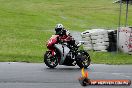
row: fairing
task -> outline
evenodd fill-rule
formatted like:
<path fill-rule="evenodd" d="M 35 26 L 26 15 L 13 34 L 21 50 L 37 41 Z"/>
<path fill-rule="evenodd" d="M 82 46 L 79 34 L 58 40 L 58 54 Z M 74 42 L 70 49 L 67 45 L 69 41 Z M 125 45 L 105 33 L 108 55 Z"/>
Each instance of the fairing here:
<path fill-rule="evenodd" d="M 61 56 L 61 59 L 59 63 L 61 65 L 64 63 L 66 56 L 69 52 L 70 50 L 66 45 L 56 44 L 53 46 L 57 49 Z"/>

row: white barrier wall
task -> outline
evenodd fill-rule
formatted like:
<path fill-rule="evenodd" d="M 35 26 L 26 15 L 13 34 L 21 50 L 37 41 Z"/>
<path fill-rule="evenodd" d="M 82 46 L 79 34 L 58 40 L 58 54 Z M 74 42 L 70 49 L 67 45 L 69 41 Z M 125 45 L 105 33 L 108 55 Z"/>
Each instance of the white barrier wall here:
<path fill-rule="evenodd" d="M 123 52 L 132 54 L 132 27 L 122 27 L 121 29 L 120 27 L 119 34 L 119 50 L 121 50 Z"/>

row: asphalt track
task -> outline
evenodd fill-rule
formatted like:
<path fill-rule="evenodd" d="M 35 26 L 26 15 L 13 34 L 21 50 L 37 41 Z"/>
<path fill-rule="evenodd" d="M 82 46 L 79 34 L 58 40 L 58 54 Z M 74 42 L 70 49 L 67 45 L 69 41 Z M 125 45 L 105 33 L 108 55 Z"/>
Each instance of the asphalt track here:
<path fill-rule="evenodd" d="M 78 80 L 79 76 L 81 76 L 81 71 L 78 67 L 78 66 L 71 67 L 67 66 L 57 66 L 57 68 L 55 69 L 50 69 L 46 67 L 43 63 L 18 63 L 6 62 L 2 63 L 1 61 L 0 66 L 0 88 L 83 88 L 79 83 Z M 89 73 L 89 78 L 92 79 L 128 79 L 132 80 L 132 65 L 113 65 L 95 64 L 91 64 L 89 68 L 87 69 Z M 131 86 L 88 86 L 84 88 L 131 88 L 132 88 L 132 84 Z"/>

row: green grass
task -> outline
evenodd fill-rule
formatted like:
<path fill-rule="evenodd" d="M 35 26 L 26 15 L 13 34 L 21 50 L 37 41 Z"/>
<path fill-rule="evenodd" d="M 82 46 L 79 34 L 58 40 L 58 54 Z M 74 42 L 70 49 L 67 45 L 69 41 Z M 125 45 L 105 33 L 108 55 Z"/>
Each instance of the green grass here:
<path fill-rule="evenodd" d="M 46 45 L 45 47 L 46 42 L 50 37 L 53 33 L 52 31 L 53 31 L 55 24 L 60 23 L 64 24 L 66 28 L 70 30 L 83 31 L 87 29 L 94 28 L 115 28 L 115 30 L 118 26 L 118 22 L 119 6 L 118 4 L 112 4 L 113 0 L 0 0 L 0 61 L 10 61 L 31 62 L 43 62 L 43 54 L 46 50 Z M 92 56 L 93 62 L 96 63 L 106 63 L 111 60 L 106 60 L 105 54 L 106 55 L 110 56 L 110 53 L 105 53 L 104 55 L 100 56 L 101 60 L 96 58 Z M 129 16 L 128 25 L 132 25 L 132 5 L 130 5 L 129 10 Z M 123 60 L 120 60 L 124 54 L 120 54 L 122 55 L 114 55 L 116 56 L 112 58 L 114 63 L 114 58 L 119 58 L 119 63 L 123 63 Z M 123 5 L 123 10 L 122 24 L 124 24 L 125 20 L 125 5 Z M 125 55 L 126 59 L 131 57 L 129 55 Z M 95 54 L 100 55 L 100 52 Z M 132 60 L 127 62 L 132 63 Z M 117 62 L 116 60 L 115 63 Z"/>
<path fill-rule="evenodd" d="M 91 51 L 89 52 L 92 60 L 92 63 L 105 64 L 132 64 L 132 55 L 125 54 L 120 52 L 119 53 L 113 52 L 110 53 L 106 52 L 95 52 Z"/>

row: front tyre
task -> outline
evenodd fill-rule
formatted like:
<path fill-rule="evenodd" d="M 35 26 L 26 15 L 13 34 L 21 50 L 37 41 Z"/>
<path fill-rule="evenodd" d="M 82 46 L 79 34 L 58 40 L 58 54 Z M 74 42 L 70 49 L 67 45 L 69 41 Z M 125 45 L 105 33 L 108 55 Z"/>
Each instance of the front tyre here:
<path fill-rule="evenodd" d="M 89 66 L 91 61 L 90 56 L 86 51 L 82 50 L 77 52 L 79 53 L 78 54 L 76 58 L 77 65 L 81 68 L 84 68 L 82 67 L 87 68 Z"/>
<path fill-rule="evenodd" d="M 51 51 L 46 51 L 46 53 L 44 55 L 44 61 L 47 67 L 48 66 L 50 68 L 55 68 L 58 64 L 58 60 L 56 56 L 52 56 Z"/>

